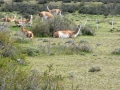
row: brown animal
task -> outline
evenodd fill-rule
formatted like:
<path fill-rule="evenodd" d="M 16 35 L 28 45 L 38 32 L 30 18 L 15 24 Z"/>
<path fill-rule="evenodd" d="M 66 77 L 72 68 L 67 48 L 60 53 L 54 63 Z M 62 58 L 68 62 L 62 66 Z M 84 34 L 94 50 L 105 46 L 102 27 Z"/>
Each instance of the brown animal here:
<path fill-rule="evenodd" d="M 15 17 L 9 18 L 6 16 L 6 17 L 1 19 L 2 21 L 7 22 L 11 22 L 15 21 L 16 17 L 16 15 L 13 16 Z"/>
<path fill-rule="evenodd" d="M 47 5 L 47 10 L 54 15 L 60 15 L 62 18 L 61 11 L 60 9 L 54 9 L 50 10 Z"/>
<path fill-rule="evenodd" d="M 51 13 L 46 11 L 43 11 L 39 13 L 39 15 L 43 22 L 43 19 L 51 20 L 55 18 L 54 17 Z"/>
<path fill-rule="evenodd" d="M 78 30 L 73 31 L 69 30 L 60 30 L 53 33 L 53 37 L 56 38 L 70 38 L 75 37 L 79 34 L 81 30 L 80 31 L 81 27 L 82 26 L 78 25 Z"/>
<path fill-rule="evenodd" d="M 33 38 L 34 36 L 34 35 L 31 31 L 24 29 L 24 26 L 21 26 L 21 31 L 24 33 L 27 38 Z"/>
<path fill-rule="evenodd" d="M 31 14 L 29 19 L 22 19 L 22 16 L 21 19 L 17 20 L 15 20 L 15 24 L 18 26 L 25 25 L 29 23 L 30 23 L 30 27 L 32 25 L 32 21 L 33 17 Z"/>

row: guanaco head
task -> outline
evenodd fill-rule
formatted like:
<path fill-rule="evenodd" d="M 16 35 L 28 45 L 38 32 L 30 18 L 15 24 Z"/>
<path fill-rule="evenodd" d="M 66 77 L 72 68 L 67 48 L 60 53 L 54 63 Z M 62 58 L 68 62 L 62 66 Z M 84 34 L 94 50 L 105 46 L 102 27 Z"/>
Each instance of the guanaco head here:
<path fill-rule="evenodd" d="M 78 29 L 82 27 L 81 26 L 79 23 L 78 28 Z"/>

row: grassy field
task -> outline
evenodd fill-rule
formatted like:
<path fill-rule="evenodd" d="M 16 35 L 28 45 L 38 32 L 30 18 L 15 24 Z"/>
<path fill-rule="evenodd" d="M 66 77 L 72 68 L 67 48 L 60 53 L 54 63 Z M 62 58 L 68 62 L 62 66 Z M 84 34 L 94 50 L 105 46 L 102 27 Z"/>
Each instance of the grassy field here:
<path fill-rule="evenodd" d="M 114 31 L 112 32 L 110 31 L 111 27 L 112 26 L 108 23 L 112 21 L 112 16 L 108 16 L 107 18 L 103 18 L 105 17 L 101 15 L 98 16 L 94 15 L 86 15 L 74 13 L 75 14 L 66 14 L 65 17 L 67 17 L 77 24 L 85 25 L 84 24 L 87 17 L 88 20 L 86 24 L 87 25 L 92 26 L 95 30 L 96 31 L 96 35 L 94 36 L 79 36 L 75 38 L 67 39 L 51 38 L 34 38 L 33 43 L 28 45 L 31 45 L 31 47 L 36 47 L 40 45 L 52 45 L 53 43 L 60 44 L 65 44 L 65 42 L 69 40 L 73 40 L 76 42 L 78 42 L 82 40 L 88 41 L 93 49 L 93 52 L 91 53 L 84 53 L 68 55 L 63 55 L 65 54 L 59 55 L 45 55 L 41 56 L 29 57 L 26 58 L 29 63 L 30 66 L 32 66 L 32 69 L 39 70 L 37 71 L 42 72 L 47 69 L 47 65 L 53 64 L 53 73 L 58 73 L 66 77 L 64 81 L 64 84 L 65 90 L 119 90 L 120 86 L 119 84 L 120 82 L 120 65 L 119 67 L 120 60 L 120 56 L 118 55 L 113 55 L 112 53 L 116 48 L 120 48 L 120 29 L 119 25 L 120 21 L 119 16 L 114 16 Z M 101 70 L 102 71 L 96 72 L 88 72 L 91 67 L 96 67 L 94 66 L 99 66 Z M 98 28 L 97 30 L 96 23 L 96 17 L 99 21 Z M 48 42 L 42 42 L 46 39 L 49 40 L 49 44 Z"/>
<path fill-rule="evenodd" d="M 115 55 L 111 53 L 115 50 L 115 49 L 120 48 L 120 25 L 119 27 L 120 20 L 120 16 L 109 16 L 106 19 L 104 16 L 100 15 L 88 15 L 75 13 L 71 14 L 67 13 L 68 14 L 63 15 L 77 24 L 81 24 L 82 26 L 86 25 L 91 26 L 94 30 L 95 28 L 96 35 L 94 36 L 79 36 L 75 38 L 62 39 L 49 37 L 41 38 L 35 37 L 32 41 L 31 43 L 21 43 L 22 46 L 38 47 L 41 49 L 40 45 L 41 46 L 46 46 L 63 45 L 67 44 L 65 42 L 69 40 L 73 40 L 76 44 L 77 43 L 83 40 L 89 42 L 89 43 L 92 48 L 92 53 L 80 52 L 82 53 L 74 53 L 69 55 L 64 53 L 59 55 L 55 53 L 52 55 L 47 54 L 31 57 L 26 57 L 27 62 L 28 62 L 32 69 L 39 71 L 39 73 L 43 72 L 47 69 L 47 65 L 53 65 L 53 69 L 52 73 L 56 74 L 60 74 L 64 77 L 65 77 L 63 84 L 65 88 L 65 90 L 119 90 L 120 86 L 119 84 L 120 82 L 120 65 L 119 67 L 120 59 L 120 55 Z M 101 71 L 97 72 L 89 72 L 89 70 L 93 67 L 100 67 Z M 111 30 L 111 24 L 110 24 L 113 18 L 114 17 L 114 22 L 113 31 L 109 31 Z M 13 31 L 15 32 L 21 29 L 20 28 L 12 27 L 11 26 L 11 30 L 15 30 Z M 99 23 L 97 29 L 96 21 L 97 19 Z M 48 40 L 48 42 L 44 42 L 44 40 Z M 87 20 L 86 24 L 85 25 L 86 18 Z"/>

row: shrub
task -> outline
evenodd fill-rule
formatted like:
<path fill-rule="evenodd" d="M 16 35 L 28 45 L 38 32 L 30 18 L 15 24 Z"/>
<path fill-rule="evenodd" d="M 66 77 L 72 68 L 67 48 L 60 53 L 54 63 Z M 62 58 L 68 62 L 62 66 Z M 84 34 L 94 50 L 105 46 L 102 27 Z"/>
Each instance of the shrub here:
<path fill-rule="evenodd" d="M 112 53 L 113 54 L 115 54 L 120 55 L 120 48 L 116 48 Z"/>
<path fill-rule="evenodd" d="M 52 36 L 53 32 L 58 30 L 62 30 L 66 29 L 75 30 L 76 25 L 71 21 L 66 18 L 62 18 L 58 16 L 55 16 L 54 20 L 50 22 L 47 22 L 45 19 L 44 22 L 40 22 L 39 18 L 37 21 L 36 19 L 36 24 L 30 29 L 33 31 L 34 35 L 39 37 Z"/>
<path fill-rule="evenodd" d="M 22 66 L 22 67 L 18 65 L 15 61 L 8 59 L 4 58 L 0 58 L 0 90 L 53 90 L 51 89 L 56 90 L 64 90 L 63 86 L 64 84 L 62 83 L 64 79 L 64 77 L 60 74 L 54 74 L 53 72 L 53 68 L 52 64 L 46 66 L 49 68 L 43 72 L 41 72 L 41 73 L 36 70 L 31 70 L 28 68 L 26 68 Z"/>
<path fill-rule="evenodd" d="M 4 0 L 0 0 L 0 7 L 2 3 L 3 5 L 5 3 Z"/>
<path fill-rule="evenodd" d="M 13 0 L 13 2 L 23 2 L 23 0 Z"/>
<path fill-rule="evenodd" d="M 76 11 L 77 9 L 78 11 L 78 9 L 77 5 L 68 5 L 62 4 L 61 8 L 63 12 L 67 12 L 72 13 Z"/>
<path fill-rule="evenodd" d="M 18 59 L 19 58 L 23 58 L 24 60 L 24 55 L 22 55 L 20 47 L 13 43 L 11 39 L 10 41 L 10 35 L 9 31 L 5 30 L 7 29 L 5 27 L 3 31 L 0 31 L 0 53 L 2 56 L 3 57 L 8 57 L 14 60 Z"/>
<path fill-rule="evenodd" d="M 26 3 L 7 3 L 1 7 L 1 11 L 5 12 L 9 12 L 16 11 L 19 13 L 17 14 L 22 14 L 24 17 L 24 15 L 27 16 L 31 14 L 34 15 L 32 14 L 37 14 L 37 11 L 39 11 L 43 10 L 43 7 L 39 7 L 39 5 L 32 4 Z M 14 7 L 14 8 L 13 9 L 13 7 Z"/>
<path fill-rule="evenodd" d="M 89 26 L 84 26 L 86 27 L 82 27 L 81 30 L 83 35 L 90 35 L 94 36 L 95 34 L 95 30 L 93 29 Z"/>
<path fill-rule="evenodd" d="M 22 51 L 23 49 L 22 53 L 27 54 L 29 56 L 35 56 L 39 55 L 40 51 L 39 52 L 38 48 L 28 47 L 23 47 Z"/>
<path fill-rule="evenodd" d="M 79 42 L 75 42 L 74 40 L 69 40 L 64 43 L 51 43 L 51 41 L 47 40 L 45 40 L 45 42 L 44 41 L 43 39 L 43 41 L 45 43 L 47 43 L 45 44 L 41 44 L 41 43 L 38 45 L 39 55 L 51 55 L 49 56 L 54 55 L 60 55 L 63 54 L 61 55 L 65 54 L 64 55 L 68 54 L 66 55 L 71 54 L 76 54 L 87 53 L 91 53 L 92 51 L 92 47 L 87 41 L 83 40 Z"/>
<path fill-rule="evenodd" d="M 43 4 L 47 3 L 47 0 L 38 0 L 38 4 Z"/>
<path fill-rule="evenodd" d="M 61 0 L 65 3 L 69 3 L 73 0 Z"/>

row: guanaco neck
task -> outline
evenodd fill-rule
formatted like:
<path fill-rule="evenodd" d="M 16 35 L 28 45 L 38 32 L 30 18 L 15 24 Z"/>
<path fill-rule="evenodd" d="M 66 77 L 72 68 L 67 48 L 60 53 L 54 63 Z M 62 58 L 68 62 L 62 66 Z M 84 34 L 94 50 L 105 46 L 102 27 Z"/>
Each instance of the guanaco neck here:
<path fill-rule="evenodd" d="M 25 30 L 23 26 L 21 26 L 21 31 L 24 32 L 25 32 Z"/>
<path fill-rule="evenodd" d="M 13 20 L 17 19 L 16 18 L 16 16 L 14 16 Z"/>
<path fill-rule="evenodd" d="M 75 37 L 79 34 L 81 30 L 80 31 L 81 26 L 79 26 L 78 30 L 74 31 L 73 33 L 73 37 Z"/>
<path fill-rule="evenodd" d="M 30 15 L 30 19 L 29 19 L 25 22 L 27 23 L 32 21 L 32 15 Z"/>

